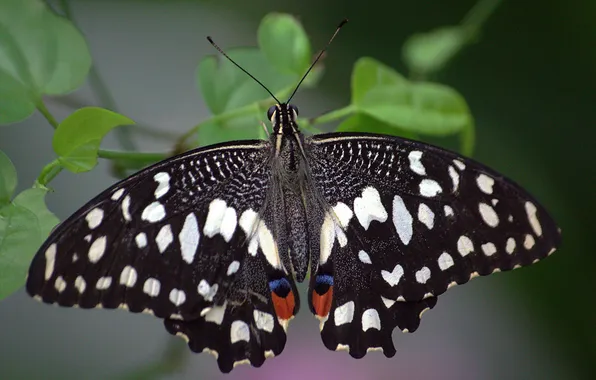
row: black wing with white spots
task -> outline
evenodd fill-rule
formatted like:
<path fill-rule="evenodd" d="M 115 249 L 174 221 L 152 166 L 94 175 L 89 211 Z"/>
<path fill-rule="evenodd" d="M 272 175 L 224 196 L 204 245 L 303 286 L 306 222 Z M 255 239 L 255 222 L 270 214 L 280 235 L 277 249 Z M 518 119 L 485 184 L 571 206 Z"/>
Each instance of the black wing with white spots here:
<path fill-rule="evenodd" d="M 258 218 L 270 181 L 269 159 L 271 148 L 267 141 L 246 141 L 216 145 L 196 150 L 154 165 L 114 185 L 88 203 L 58 227 L 40 249 L 31 265 L 26 287 L 28 293 L 46 303 L 85 308 L 123 308 L 135 312 L 147 312 L 165 320 L 168 331 L 184 335 L 193 349 L 199 347 L 218 352 L 221 369 L 229 371 L 235 362 L 248 359 L 255 365 L 262 364 L 265 354 L 279 354 L 285 343 L 285 322 L 277 318 L 269 285 L 270 277 L 280 280 L 291 289 L 294 285 L 287 275 L 270 267 L 262 254 L 263 239 L 259 239 L 259 231 L 266 228 Z"/>
<path fill-rule="evenodd" d="M 322 320 L 322 337 L 329 349 L 346 348 L 355 358 L 364 355 L 367 349 L 381 347 L 389 357 L 395 352 L 391 339 L 391 332 L 396 325 L 403 330 L 412 331 L 411 327 L 405 327 L 406 321 L 417 320 L 421 310 L 434 307 L 437 297 L 453 285 L 465 283 L 473 277 L 529 265 L 551 254 L 559 244 L 559 231 L 547 212 L 529 194 L 514 183 L 479 163 L 439 148 L 421 143 L 388 136 L 344 133 L 314 136 L 307 144 L 313 184 L 330 208 L 322 227 L 320 252 L 313 253 L 313 274 L 309 293 L 311 310 Z"/>

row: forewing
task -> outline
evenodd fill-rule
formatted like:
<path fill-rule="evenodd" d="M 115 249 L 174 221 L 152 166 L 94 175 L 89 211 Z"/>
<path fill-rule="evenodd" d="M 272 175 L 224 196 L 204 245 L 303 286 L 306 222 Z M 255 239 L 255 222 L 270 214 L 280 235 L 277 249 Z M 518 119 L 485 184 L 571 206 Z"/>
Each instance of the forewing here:
<path fill-rule="evenodd" d="M 560 242 L 559 229 L 541 205 L 516 184 L 481 164 L 448 151 L 430 145 L 389 136 L 358 134 L 328 134 L 316 136 L 308 141 L 309 161 L 314 188 L 329 209 L 321 228 L 321 248 L 313 262 L 315 269 L 311 281 L 310 302 L 312 311 L 326 321 L 322 331 L 323 339 L 335 343 L 333 339 L 341 336 L 353 356 L 361 356 L 370 348 L 379 346 L 394 353 L 390 338 L 393 327 L 405 325 L 428 299 L 433 307 L 437 297 L 455 284 L 463 284 L 473 277 L 532 264 L 553 252 Z M 385 333 L 374 339 L 365 338 L 375 330 Z"/>
<path fill-rule="evenodd" d="M 56 303 L 63 306 L 126 308 L 133 312 L 147 311 L 163 318 L 173 316 L 180 319 L 193 319 L 200 315 L 201 310 L 214 304 L 221 304 L 237 273 L 241 270 L 247 251 L 247 225 L 242 226 L 242 216 L 247 212 L 258 212 L 268 185 L 267 161 L 269 146 L 266 142 L 249 141 L 238 144 L 231 143 L 195 150 L 152 166 L 114 185 L 89 202 L 57 228 L 42 246 L 32 261 L 26 287 L 28 293 L 47 303 Z"/>

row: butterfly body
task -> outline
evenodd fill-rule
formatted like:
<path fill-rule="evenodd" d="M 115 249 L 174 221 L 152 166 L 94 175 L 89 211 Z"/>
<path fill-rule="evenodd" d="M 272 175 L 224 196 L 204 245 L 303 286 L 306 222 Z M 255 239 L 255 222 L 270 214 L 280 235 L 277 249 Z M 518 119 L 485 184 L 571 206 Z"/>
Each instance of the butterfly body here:
<path fill-rule="evenodd" d="M 215 352 L 221 370 L 228 373 L 236 364 L 249 361 L 255 367 L 284 349 L 288 324 L 301 307 L 296 282 L 309 281 L 308 307 L 319 320 L 323 343 L 331 350 L 346 350 L 359 359 L 371 350 L 382 350 L 387 357 L 396 354 L 391 335 L 395 327 L 411 333 L 418 328 L 422 312 L 435 306 L 439 296 L 452 286 L 465 283 L 474 277 L 529 265 L 552 253 L 560 242 L 559 231 L 542 206 L 516 184 L 483 165 L 438 147 L 391 136 L 341 132 L 304 137 L 298 129 L 296 107 L 282 103 L 270 108 L 268 115 L 273 127 L 269 140 L 238 141 L 200 148 L 151 166 L 107 189 L 60 225 L 42 246 L 31 264 L 26 291 L 46 303 L 87 308 L 124 308 L 134 312 L 149 312 L 163 319 L 168 333 L 185 337 L 192 352 Z"/>

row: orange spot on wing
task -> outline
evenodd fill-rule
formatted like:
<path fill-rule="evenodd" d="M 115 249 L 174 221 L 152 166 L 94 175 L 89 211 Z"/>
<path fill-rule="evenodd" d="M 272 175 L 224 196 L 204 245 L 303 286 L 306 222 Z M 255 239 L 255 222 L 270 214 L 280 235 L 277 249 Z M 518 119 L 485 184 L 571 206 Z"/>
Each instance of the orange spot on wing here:
<path fill-rule="evenodd" d="M 292 291 L 289 291 L 286 297 L 282 297 L 278 296 L 275 292 L 271 292 L 274 307 L 277 315 L 280 319 L 284 320 L 288 320 L 294 315 L 295 303 L 295 299 Z"/>
<path fill-rule="evenodd" d="M 333 286 L 330 286 L 327 292 L 321 295 L 319 295 L 314 289 L 312 295 L 312 301 L 314 309 L 317 315 L 323 317 L 327 316 L 330 310 L 333 297 Z"/>

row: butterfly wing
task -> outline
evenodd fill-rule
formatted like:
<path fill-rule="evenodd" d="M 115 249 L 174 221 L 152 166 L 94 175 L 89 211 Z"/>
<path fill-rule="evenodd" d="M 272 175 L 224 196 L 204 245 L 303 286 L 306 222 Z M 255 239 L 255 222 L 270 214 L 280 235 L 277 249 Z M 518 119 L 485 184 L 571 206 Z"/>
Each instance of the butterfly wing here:
<path fill-rule="evenodd" d="M 203 347 L 219 353 L 219 364 L 229 371 L 235 362 L 247 359 L 255 365 L 262 364 L 266 352 L 280 353 L 285 343 L 285 331 L 276 315 L 267 276 L 275 272 L 263 257 L 258 235 L 260 222 L 259 211 L 263 204 L 270 178 L 268 161 L 271 150 L 270 143 L 261 141 L 247 141 L 217 145 L 192 151 L 147 168 L 107 189 L 55 229 L 33 259 L 26 285 L 27 292 L 44 302 L 86 308 L 123 308 L 135 312 L 148 312 L 165 319 L 168 331 L 185 335 L 192 347 Z"/>
<path fill-rule="evenodd" d="M 559 230 L 541 205 L 516 184 L 481 164 L 448 151 L 421 143 L 383 135 L 345 134 L 318 135 L 308 141 L 309 161 L 314 188 L 328 206 L 328 213 L 321 227 L 321 247 L 314 260 L 309 294 L 311 310 L 324 321 L 321 336 L 329 349 L 348 348 L 353 356 L 360 357 L 370 348 L 381 347 L 388 356 L 395 353 L 390 333 L 396 325 L 409 331 L 418 326 L 418 314 L 424 309 L 433 307 L 437 297 L 453 285 L 462 284 L 474 277 L 531 264 L 549 255 L 560 243 Z"/>

